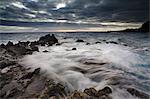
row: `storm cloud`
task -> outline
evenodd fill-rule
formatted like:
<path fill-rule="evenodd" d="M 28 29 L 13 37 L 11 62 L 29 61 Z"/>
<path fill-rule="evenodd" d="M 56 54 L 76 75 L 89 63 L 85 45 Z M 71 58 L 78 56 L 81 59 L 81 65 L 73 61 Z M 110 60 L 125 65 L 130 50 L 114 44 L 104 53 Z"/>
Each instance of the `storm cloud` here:
<path fill-rule="evenodd" d="M 29 19 L 38 18 L 53 19 L 57 20 L 63 19 L 73 21 L 81 20 L 85 20 L 92 21 L 90 20 L 101 21 L 107 21 L 136 22 L 143 22 L 149 20 L 149 0 L 12 0 L 10 3 L 10 0 L 1 0 L 0 7 L 0 17 L 3 18 L 18 18 Z"/>

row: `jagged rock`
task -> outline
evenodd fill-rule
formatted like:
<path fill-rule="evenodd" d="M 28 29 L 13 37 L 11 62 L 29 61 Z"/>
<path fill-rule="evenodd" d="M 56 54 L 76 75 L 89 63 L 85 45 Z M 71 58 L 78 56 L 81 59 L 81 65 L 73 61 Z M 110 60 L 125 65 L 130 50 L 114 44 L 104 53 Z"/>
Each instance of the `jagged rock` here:
<path fill-rule="evenodd" d="M 98 41 L 96 42 L 94 43 L 97 44 L 102 43 Z"/>
<path fill-rule="evenodd" d="M 57 43 L 56 46 L 62 45 L 61 44 L 61 43 Z"/>
<path fill-rule="evenodd" d="M 5 48 L 6 46 L 2 43 L 0 46 L 0 48 Z"/>
<path fill-rule="evenodd" d="M 46 52 L 50 52 L 46 50 L 42 51 L 46 53 Z"/>
<path fill-rule="evenodd" d="M 15 65 L 17 63 L 15 61 L 11 61 L 7 59 L 0 61 L 0 69 L 5 69 L 3 68 L 8 67 L 12 65 Z"/>
<path fill-rule="evenodd" d="M 40 40 L 36 42 L 40 43 L 38 44 L 51 46 L 54 44 L 59 42 L 58 41 L 56 37 L 55 38 L 54 34 L 51 35 L 49 34 L 45 36 L 43 36 L 39 39 Z"/>
<path fill-rule="evenodd" d="M 97 95 L 100 96 L 107 95 L 112 93 L 112 89 L 110 87 L 106 87 L 101 90 L 99 90 Z"/>
<path fill-rule="evenodd" d="M 78 50 L 76 48 L 72 48 L 72 50 Z"/>
<path fill-rule="evenodd" d="M 127 88 L 127 90 L 131 95 L 144 99 L 149 99 L 150 97 L 149 95 L 139 91 L 133 88 Z"/>
<path fill-rule="evenodd" d="M 115 44 L 119 44 L 117 42 L 113 41 L 109 41 L 105 43 L 109 44 L 107 43 Z"/>
<path fill-rule="evenodd" d="M 89 89 L 85 89 L 84 92 L 85 93 L 90 96 L 97 97 L 98 91 L 96 89 L 92 88 L 87 88 Z"/>
<path fill-rule="evenodd" d="M 30 72 L 22 76 L 20 79 L 31 79 L 34 75 L 38 75 L 40 72 L 40 68 L 35 69 L 33 72 Z"/>
<path fill-rule="evenodd" d="M 90 43 L 86 43 L 86 45 L 90 45 Z"/>
<path fill-rule="evenodd" d="M 87 61 L 83 63 L 86 65 L 104 65 L 108 63 L 102 63 L 104 62 L 100 63 L 96 62 L 92 62 L 88 61 L 90 62 Z"/>
<path fill-rule="evenodd" d="M 13 46 L 13 42 L 11 42 L 9 41 L 6 46 L 9 47 L 9 46 Z"/>
<path fill-rule="evenodd" d="M 75 90 L 71 95 L 66 98 L 69 99 L 91 99 L 90 96 L 89 96 L 83 92 L 82 92 Z"/>
<path fill-rule="evenodd" d="M 84 40 L 79 39 L 75 42 L 84 42 Z"/>

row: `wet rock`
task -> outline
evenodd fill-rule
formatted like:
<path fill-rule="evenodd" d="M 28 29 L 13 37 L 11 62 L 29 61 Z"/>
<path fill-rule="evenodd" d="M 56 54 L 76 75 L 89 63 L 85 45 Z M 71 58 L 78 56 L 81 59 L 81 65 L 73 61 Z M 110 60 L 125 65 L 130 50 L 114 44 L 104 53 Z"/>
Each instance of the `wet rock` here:
<path fill-rule="evenodd" d="M 112 89 L 110 87 L 106 87 L 101 90 L 99 90 L 97 95 L 100 96 L 107 95 L 112 93 Z"/>
<path fill-rule="evenodd" d="M 83 63 L 86 65 L 104 65 L 108 63 L 104 63 L 102 62 L 103 63 L 93 62 L 87 62 L 89 61 Z"/>
<path fill-rule="evenodd" d="M 72 48 L 72 50 L 78 50 L 76 48 Z"/>
<path fill-rule="evenodd" d="M 37 76 L 40 72 L 40 68 L 35 69 L 33 72 L 30 72 L 22 76 L 20 79 L 31 79 L 34 75 Z"/>
<path fill-rule="evenodd" d="M 106 42 L 107 44 L 111 43 L 112 44 L 119 44 L 117 42 L 113 41 L 110 41 Z"/>
<path fill-rule="evenodd" d="M 102 43 L 98 41 L 96 42 L 95 43 L 95 44 L 99 44 Z"/>
<path fill-rule="evenodd" d="M 0 46 L 0 48 L 5 48 L 6 46 L 2 43 Z"/>
<path fill-rule="evenodd" d="M 45 53 L 50 51 L 44 50 L 43 52 Z"/>
<path fill-rule="evenodd" d="M 45 80 L 43 77 L 38 77 L 34 78 L 34 79 L 27 87 L 23 95 L 19 97 L 21 98 L 18 99 L 33 99 L 33 98 L 37 99 L 39 97 L 43 90 L 44 90 L 46 81 Z"/>
<path fill-rule="evenodd" d="M 80 72 L 84 74 L 88 72 L 87 71 L 79 67 L 74 67 L 70 68 L 71 70 Z"/>
<path fill-rule="evenodd" d="M 133 88 L 127 88 L 127 90 L 131 95 L 144 99 L 149 99 L 150 97 L 149 95 L 139 91 Z"/>
<path fill-rule="evenodd" d="M 58 95 L 62 96 L 66 95 L 65 88 L 64 86 L 59 83 L 57 84 L 50 84 L 48 87 L 48 93 L 49 97 L 54 96 L 60 96 Z"/>
<path fill-rule="evenodd" d="M 17 63 L 15 61 L 11 61 L 7 59 L 0 61 L 0 69 L 5 69 L 3 68 L 8 67 L 12 65 L 15 65 Z"/>
<path fill-rule="evenodd" d="M 83 92 L 80 92 L 76 90 L 69 96 L 68 95 L 68 99 L 91 99 L 88 95 Z"/>
<path fill-rule="evenodd" d="M 87 88 L 89 89 L 85 89 L 84 92 L 85 93 L 90 96 L 92 96 L 97 97 L 98 91 L 96 89 L 92 88 Z"/>
<path fill-rule="evenodd" d="M 57 43 L 56 46 L 62 45 L 61 44 L 61 43 Z"/>
<path fill-rule="evenodd" d="M 42 36 L 39 40 L 38 42 L 37 40 L 38 44 L 51 46 L 56 43 L 58 43 L 58 41 L 56 37 L 55 38 L 54 34 L 51 35 L 49 34 L 45 36 Z"/>
<path fill-rule="evenodd" d="M 9 41 L 6 46 L 9 47 L 14 45 L 13 42 L 11 42 Z"/>
<path fill-rule="evenodd" d="M 84 42 L 84 40 L 79 39 L 75 42 Z"/>
<path fill-rule="evenodd" d="M 90 43 L 86 43 L 86 45 L 90 45 Z"/>

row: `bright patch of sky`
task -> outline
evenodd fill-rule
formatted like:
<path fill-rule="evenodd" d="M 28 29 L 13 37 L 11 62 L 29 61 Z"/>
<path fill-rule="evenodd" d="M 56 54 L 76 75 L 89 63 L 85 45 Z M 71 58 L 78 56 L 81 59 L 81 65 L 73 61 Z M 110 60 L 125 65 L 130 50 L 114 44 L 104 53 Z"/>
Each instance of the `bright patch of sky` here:
<path fill-rule="evenodd" d="M 20 2 L 14 2 L 10 4 L 12 4 L 12 5 L 18 8 L 23 9 L 30 9 L 25 6 Z"/>
<path fill-rule="evenodd" d="M 66 7 L 66 4 L 64 3 L 61 3 L 57 4 L 55 9 L 53 10 L 56 10 Z"/>

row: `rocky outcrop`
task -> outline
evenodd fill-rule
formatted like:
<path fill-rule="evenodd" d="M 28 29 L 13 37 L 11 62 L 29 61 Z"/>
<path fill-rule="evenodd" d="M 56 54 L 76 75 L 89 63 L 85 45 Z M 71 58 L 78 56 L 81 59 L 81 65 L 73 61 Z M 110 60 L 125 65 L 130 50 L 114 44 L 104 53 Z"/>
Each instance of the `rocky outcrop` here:
<path fill-rule="evenodd" d="M 84 40 L 79 39 L 77 40 L 75 41 L 77 42 L 84 42 Z"/>
<path fill-rule="evenodd" d="M 144 93 L 137 90 L 133 88 L 127 88 L 127 91 L 132 95 L 138 97 L 142 99 L 149 99 L 150 97 L 150 96 Z"/>
<path fill-rule="evenodd" d="M 52 34 L 53 35 L 48 34 L 48 35 L 42 37 L 36 42 L 40 45 L 45 46 L 46 45 L 51 46 L 56 43 L 58 43 L 58 41 L 54 35 Z"/>
<path fill-rule="evenodd" d="M 148 22 L 143 23 L 141 27 L 137 29 L 128 29 L 121 31 L 115 31 L 118 32 L 149 32 L 150 28 L 149 26 L 150 22 L 150 21 L 146 21 Z"/>

